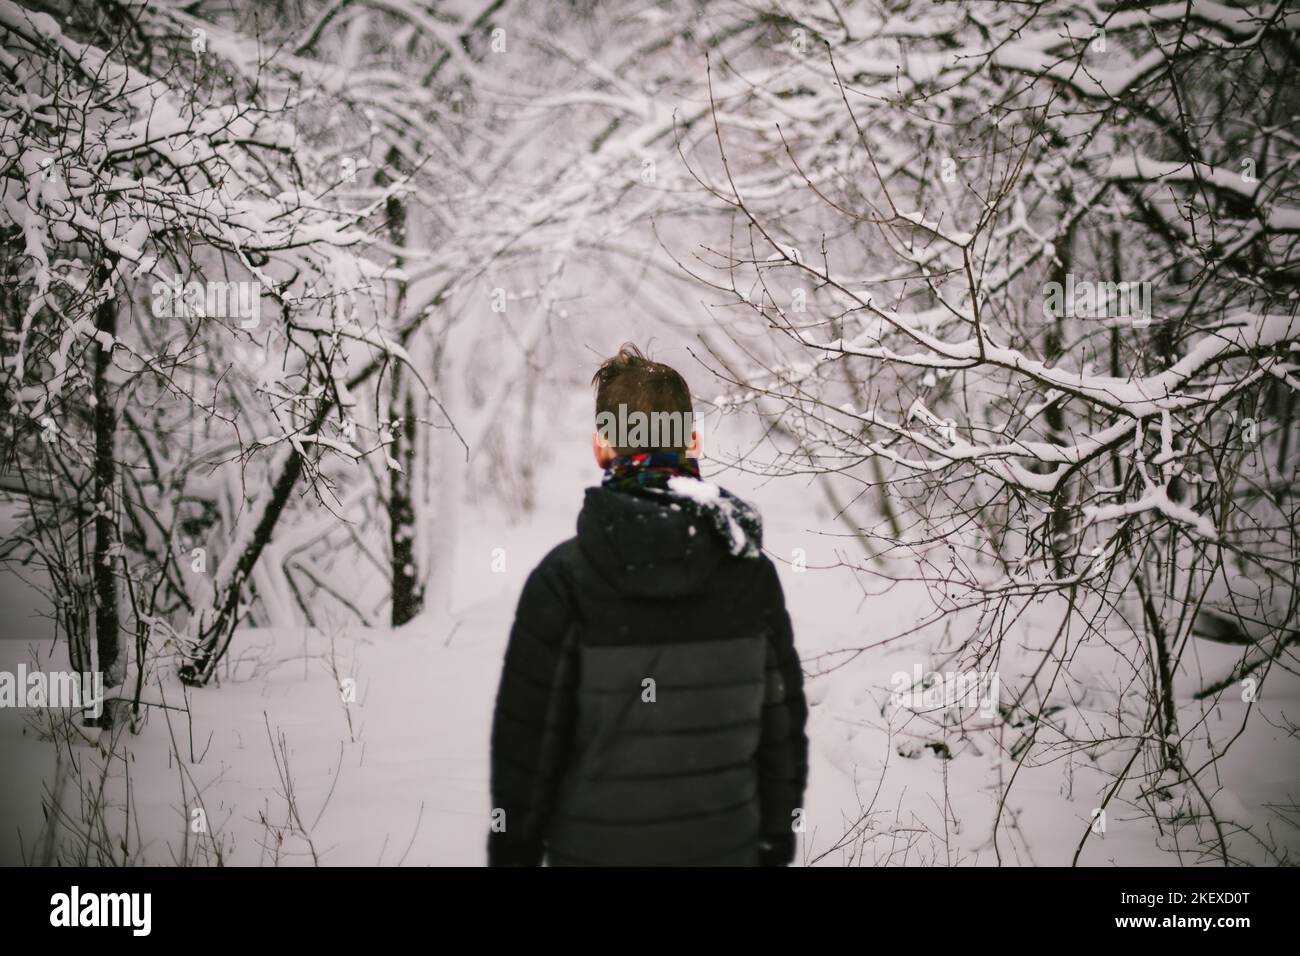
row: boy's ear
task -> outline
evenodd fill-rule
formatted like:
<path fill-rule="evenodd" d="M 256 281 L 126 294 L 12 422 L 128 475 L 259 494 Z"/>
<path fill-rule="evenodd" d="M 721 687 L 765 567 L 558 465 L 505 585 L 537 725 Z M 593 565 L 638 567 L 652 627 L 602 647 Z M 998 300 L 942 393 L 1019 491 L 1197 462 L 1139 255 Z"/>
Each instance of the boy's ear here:
<path fill-rule="evenodd" d="M 690 442 L 685 452 L 686 458 L 693 458 L 697 459 L 701 457 L 701 442 L 698 433 L 693 429 L 691 433 L 691 437 Z"/>
<path fill-rule="evenodd" d="M 596 462 L 600 468 L 604 469 L 611 463 L 616 456 L 607 438 L 597 430 L 592 437 L 592 449 Z"/>

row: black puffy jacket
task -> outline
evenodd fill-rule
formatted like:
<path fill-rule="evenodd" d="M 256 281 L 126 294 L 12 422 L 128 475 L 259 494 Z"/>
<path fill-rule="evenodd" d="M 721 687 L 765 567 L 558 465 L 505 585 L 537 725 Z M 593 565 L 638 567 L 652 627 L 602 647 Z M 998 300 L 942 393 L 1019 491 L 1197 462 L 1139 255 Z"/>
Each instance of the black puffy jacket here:
<path fill-rule="evenodd" d="M 744 865 L 788 863 L 795 852 L 792 827 L 801 804 L 807 773 L 806 709 L 800 667 L 776 569 L 766 557 L 733 557 L 726 541 L 707 523 L 675 506 L 620 491 L 591 487 L 578 520 L 578 535 L 549 552 L 525 583 L 508 645 L 492 728 L 492 796 L 496 822 L 488 841 L 489 864 L 552 865 Z"/>

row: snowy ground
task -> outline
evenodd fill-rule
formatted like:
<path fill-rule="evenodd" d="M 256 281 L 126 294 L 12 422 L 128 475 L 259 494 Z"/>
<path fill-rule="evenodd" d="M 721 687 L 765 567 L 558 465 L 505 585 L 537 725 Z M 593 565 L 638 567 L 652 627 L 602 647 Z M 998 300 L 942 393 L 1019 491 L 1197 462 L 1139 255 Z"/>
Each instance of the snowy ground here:
<path fill-rule="evenodd" d="M 508 629 L 523 579 L 545 552 L 572 531 L 584 487 L 598 479 L 581 435 L 558 449 L 543 478 L 538 510 L 524 523 L 507 525 L 498 507 L 480 504 L 467 511 L 456 555 L 455 608 L 449 617 L 426 616 L 399 631 L 240 631 L 222 684 L 188 693 L 188 710 L 153 708 L 143 733 L 125 740 L 126 760 L 113 763 L 107 793 L 109 824 L 122 828 L 130 807 L 125 855 L 135 862 L 214 861 L 218 850 L 226 864 L 341 864 L 482 865 L 488 814 L 488 746 L 491 712 Z M 1016 770 L 987 730 L 928 737 L 907 714 L 885 707 L 893 672 L 932 667 L 932 638 L 921 636 L 871 651 L 808 683 L 812 768 L 801 860 L 820 865 L 991 863 L 1068 864 L 1110 779 L 1128 755 L 1057 760 L 1021 770 L 1003 813 L 996 849 L 991 838 L 1000 783 Z M 805 548 L 809 571 L 780 567 L 800 651 L 805 660 L 840 648 L 861 646 L 907 628 L 929 604 L 924 595 L 899 589 L 874 597 L 845 569 L 817 570 L 857 544 L 809 532 L 832 526 L 813 488 L 786 482 L 761 486 L 739 474 L 719 480 L 758 503 L 765 514 L 765 546 L 777 558 Z M 1300 784 L 1296 744 L 1280 714 L 1296 712 L 1300 696 L 1294 676 L 1276 672 L 1243 737 L 1219 767 L 1223 790 L 1209 795 L 1219 816 L 1270 831 L 1272 841 L 1296 853 L 1298 832 L 1275 809 L 1295 806 Z M 41 800 L 54 778 L 53 748 L 33 734 L 30 712 L 0 708 L 0 863 L 33 859 L 42 826 Z M 1171 851 L 1188 848 L 1188 831 L 1154 825 L 1149 814 L 1116 799 L 1108 811 L 1106 833 L 1091 836 L 1080 862 L 1096 865 L 1215 862 Z M 29 640 L 0 640 L 0 670 L 14 671 L 20 662 L 57 666 L 58 652 Z M 1104 724 L 1097 702 L 1062 694 L 1060 718 Z M 1204 717 L 1220 740 L 1228 738 L 1245 714 L 1245 704 L 1218 708 Z M 181 709 L 187 705 L 180 684 L 168 679 L 149 698 Z M 1196 649 L 1202 666 L 1226 667 L 1234 655 L 1210 644 Z M 1168 816 L 1186 795 L 1171 791 L 1154 805 Z M 72 749 L 87 771 L 100 752 L 84 744 Z M 495 548 L 506 549 L 505 573 L 490 571 Z M 342 701 L 338 684 L 355 680 L 355 702 Z M 1106 684 L 1107 657 L 1096 653 L 1097 685 Z M 946 740 L 954 758 L 945 760 L 926 740 Z M 1182 716 L 1185 725 L 1203 716 L 1189 699 Z M 196 808 L 206 815 L 207 834 L 193 833 Z M 1022 730 L 1002 729 L 998 738 L 1007 747 Z"/>

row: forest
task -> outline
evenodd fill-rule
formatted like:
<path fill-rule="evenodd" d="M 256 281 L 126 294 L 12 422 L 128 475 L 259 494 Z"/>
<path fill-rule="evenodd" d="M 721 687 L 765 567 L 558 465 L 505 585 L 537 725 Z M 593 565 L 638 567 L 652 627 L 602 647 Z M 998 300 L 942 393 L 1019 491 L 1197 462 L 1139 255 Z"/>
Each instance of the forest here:
<path fill-rule="evenodd" d="M 0 705 L 0 861 L 13 865 L 480 864 L 492 809 L 487 794 L 488 723 L 511 616 L 530 567 L 569 534 L 591 465 L 592 372 L 626 340 L 639 343 L 690 381 L 706 476 L 758 504 L 787 597 L 809 701 L 810 783 L 799 854 L 802 865 L 1295 865 L 1300 859 L 1300 622 L 1300 8 L 1281 0 L 934 2 L 903 0 L 0 0 L 0 601 L 0 672 L 102 674 L 102 697 L 84 707 Z"/>

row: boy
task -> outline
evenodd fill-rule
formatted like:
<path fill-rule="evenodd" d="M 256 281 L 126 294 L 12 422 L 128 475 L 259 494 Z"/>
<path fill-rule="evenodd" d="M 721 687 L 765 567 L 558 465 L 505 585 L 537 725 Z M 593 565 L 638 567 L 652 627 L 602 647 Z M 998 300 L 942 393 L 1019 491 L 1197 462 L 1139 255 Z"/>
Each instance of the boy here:
<path fill-rule="evenodd" d="M 784 865 L 791 862 L 808 766 L 802 674 L 775 567 L 761 551 L 759 516 L 746 503 L 698 477 L 698 437 L 690 426 L 693 406 L 682 375 L 626 345 L 594 374 L 598 430 L 592 437 L 596 461 L 605 470 L 601 487 L 588 489 L 575 536 L 550 552 L 528 578 L 519 602 L 495 707 L 491 757 L 494 822 L 488 845 L 489 865 L 598 865 Z"/>

